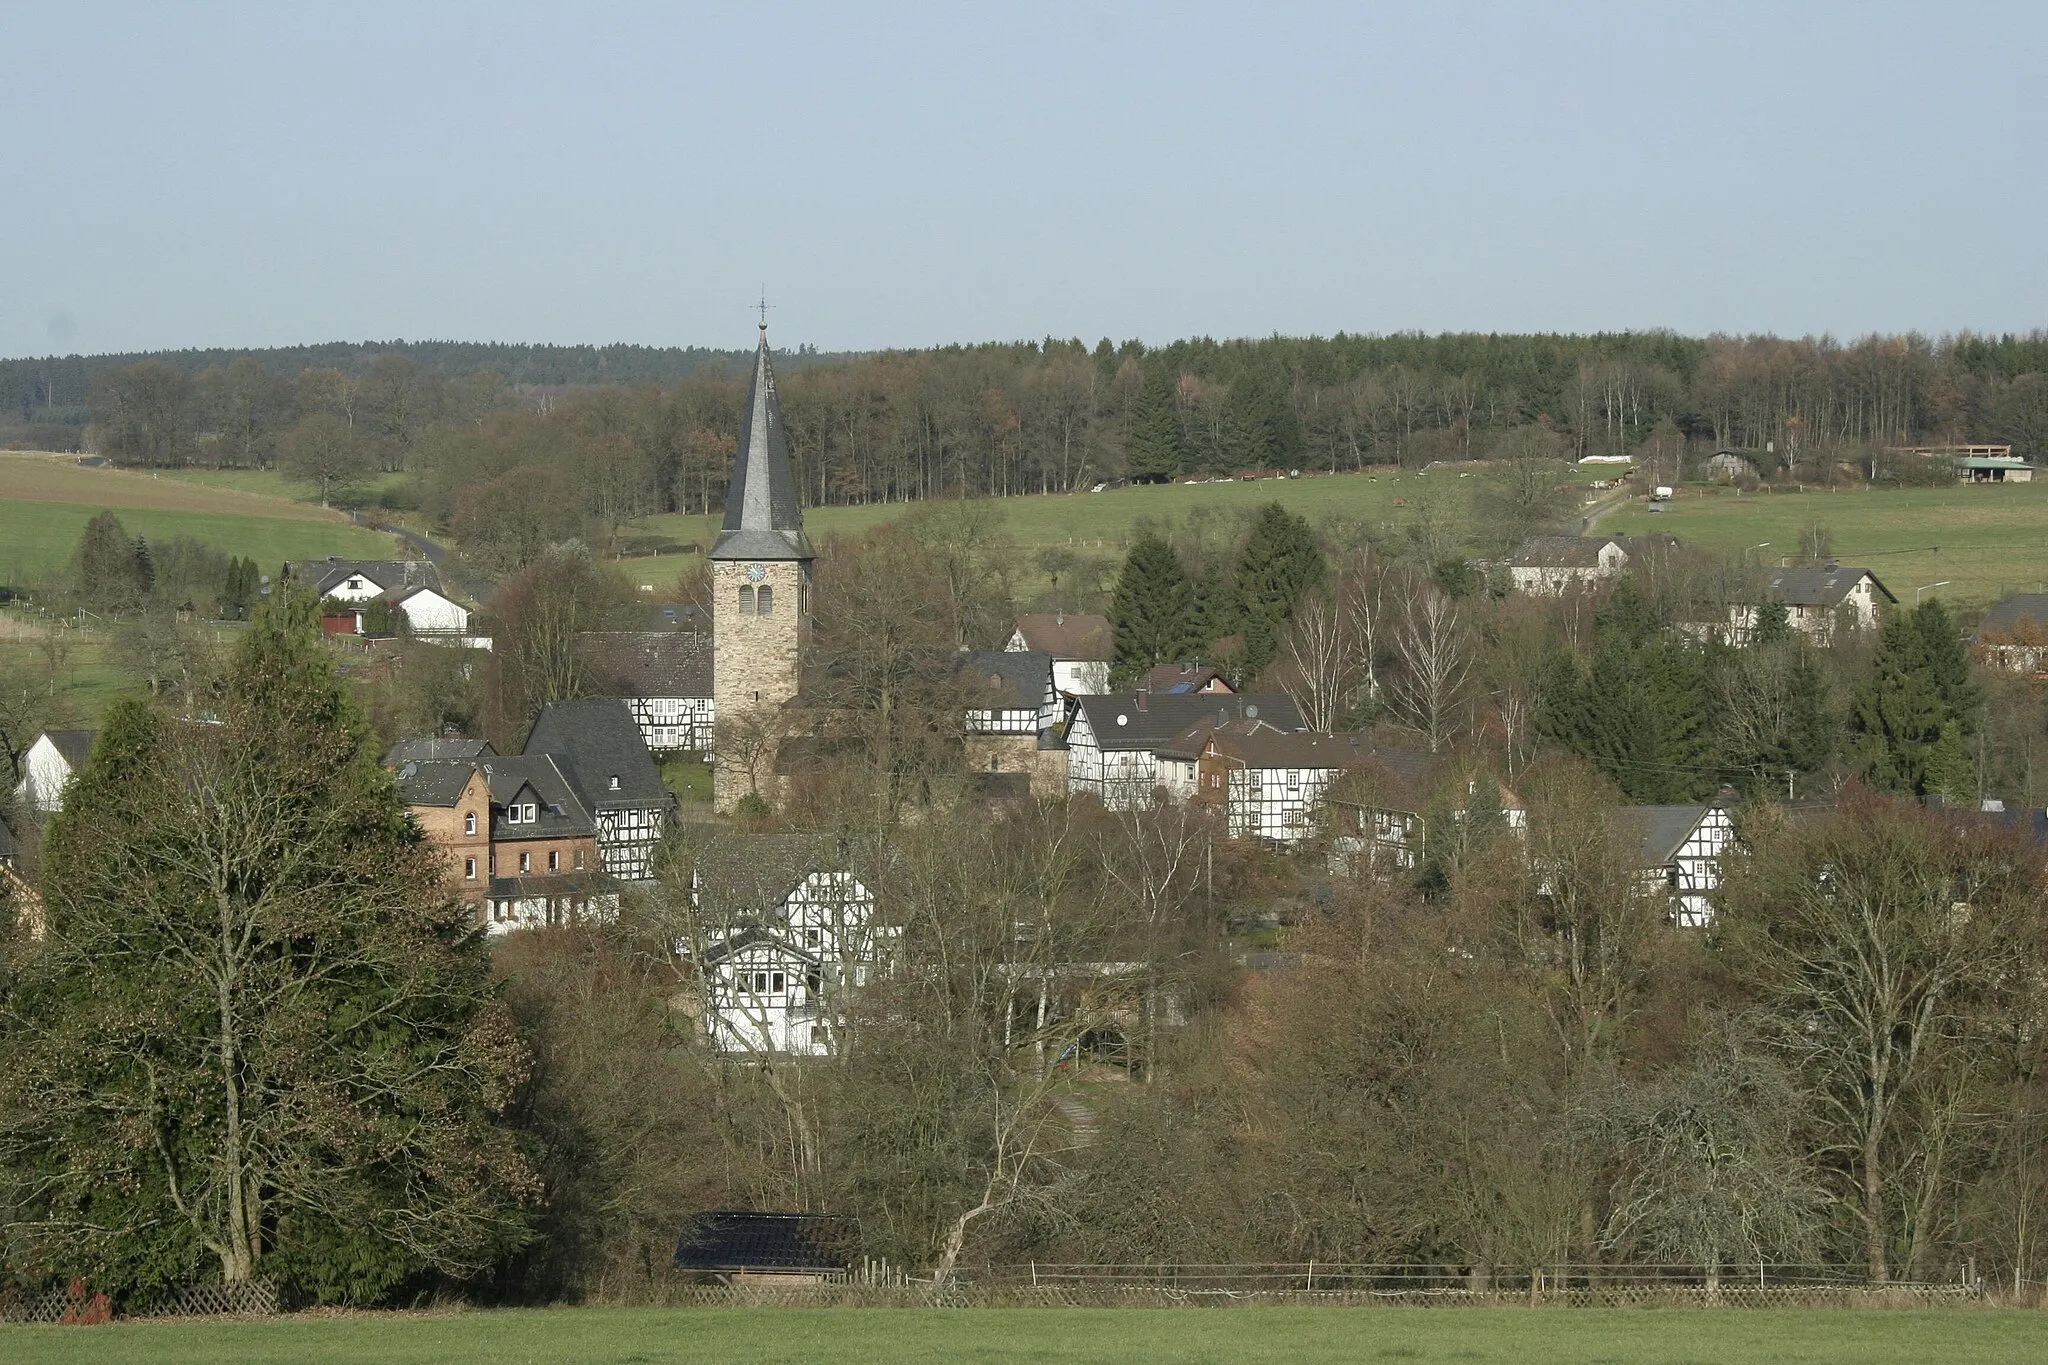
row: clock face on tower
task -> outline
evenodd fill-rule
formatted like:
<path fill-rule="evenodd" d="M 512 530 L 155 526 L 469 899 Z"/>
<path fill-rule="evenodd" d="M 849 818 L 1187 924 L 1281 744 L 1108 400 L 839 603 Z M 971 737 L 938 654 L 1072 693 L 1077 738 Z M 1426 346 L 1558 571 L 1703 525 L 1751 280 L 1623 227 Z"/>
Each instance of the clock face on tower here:
<path fill-rule="evenodd" d="M 747 565 L 746 575 L 750 582 L 759 583 L 765 578 L 765 568 L 760 562 Z"/>

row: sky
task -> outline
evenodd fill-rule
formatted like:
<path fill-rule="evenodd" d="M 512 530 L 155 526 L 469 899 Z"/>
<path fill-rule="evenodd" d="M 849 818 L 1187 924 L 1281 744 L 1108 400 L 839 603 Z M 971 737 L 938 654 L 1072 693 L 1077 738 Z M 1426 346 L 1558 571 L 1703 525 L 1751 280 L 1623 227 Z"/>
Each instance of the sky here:
<path fill-rule="evenodd" d="M 0 356 L 399 338 L 745 347 L 763 289 L 775 342 L 836 350 L 1065 336 L 1143 339 L 1416 330 L 1770 332 L 1787 335 L 2048 328 L 2048 5 L 2036 0 L 1505 3 L 957 4 L 491 4 L 207 5 L 0 0 L 0 125 L 10 134 L 0 218 Z"/>

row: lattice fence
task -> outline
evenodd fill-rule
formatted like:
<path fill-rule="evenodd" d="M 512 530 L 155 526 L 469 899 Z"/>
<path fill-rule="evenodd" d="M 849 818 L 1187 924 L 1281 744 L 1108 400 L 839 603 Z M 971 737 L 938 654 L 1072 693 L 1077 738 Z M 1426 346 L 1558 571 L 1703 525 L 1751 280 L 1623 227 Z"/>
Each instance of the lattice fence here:
<path fill-rule="evenodd" d="M 174 1300 L 152 1306 L 121 1310 L 120 1317 L 156 1317 L 270 1316 L 279 1312 L 278 1294 L 272 1285 L 253 1283 L 232 1285 L 204 1284 L 182 1288 Z M 85 1323 L 109 1320 L 116 1312 L 105 1296 L 77 1286 L 34 1293 L 9 1295 L 0 1294 L 0 1322 L 30 1324 Z"/>

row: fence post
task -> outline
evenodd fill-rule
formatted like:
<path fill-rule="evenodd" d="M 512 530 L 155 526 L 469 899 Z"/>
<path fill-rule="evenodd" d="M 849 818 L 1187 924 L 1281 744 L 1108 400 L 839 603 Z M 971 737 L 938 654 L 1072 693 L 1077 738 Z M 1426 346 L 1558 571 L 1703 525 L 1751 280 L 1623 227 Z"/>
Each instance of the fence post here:
<path fill-rule="evenodd" d="M 1031 1263 L 1031 1267 L 1032 1285 L 1035 1290 L 1038 1286 L 1038 1278 L 1034 1259 Z"/>
<path fill-rule="evenodd" d="M 1312 1257 L 1308 1264 L 1307 1283 L 1307 1292 L 1312 1294 L 1314 1291 L 1314 1261 Z"/>

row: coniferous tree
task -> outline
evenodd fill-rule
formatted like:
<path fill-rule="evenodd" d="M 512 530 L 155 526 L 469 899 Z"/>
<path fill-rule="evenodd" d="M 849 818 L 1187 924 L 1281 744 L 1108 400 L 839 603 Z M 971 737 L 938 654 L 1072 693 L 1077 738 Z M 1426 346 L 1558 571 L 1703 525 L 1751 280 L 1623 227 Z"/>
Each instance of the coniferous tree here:
<path fill-rule="evenodd" d="M 1239 620 L 1245 635 L 1245 671 L 1247 679 L 1254 679 L 1277 657 L 1281 629 L 1307 594 L 1324 587 L 1328 569 L 1307 522 L 1275 502 L 1261 508 L 1239 559 L 1235 579 Z"/>
<path fill-rule="evenodd" d="M 90 607 L 109 612 L 131 610 L 139 605 L 150 589 L 154 570 L 142 540 L 129 537 L 115 512 L 105 509 L 90 520 L 82 532 L 73 560 L 73 575 L 82 599 Z"/>
<path fill-rule="evenodd" d="M 142 700 L 114 707 L 45 842 L 46 940 L 24 963 L 0 1017 L 0 1194 L 19 1261 L 144 1301 L 205 1277 L 235 1284 L 269 1278 L 314 1299 L 373 1300 L 420 1273 L 471 1274 L 489 1268 L 526 1237 L 523 1205 L 538 1193 L 512 1135 L 497 1122 L 525 1063 L 491 983 L 488 951 L 463 905 L 448 896 L 443 863 L 412 827 L 318 638 L 311 601 L 272 601 L 256 614 L 218 698 L 219 724 L 195 727 Z"/>
<path fill-rule="evenodd" d="M 1185 454 L 1172 377 L 1167 370 L 1155 366 L 1148 370 L 1133 411 L 1131 435 L 1127 463 L 1132 478 L 1170 478 L 1184 468 Z"/>
<path fill-rule="evenodd" d="M 1625 578 L 1596 618 L 1595 647 L 1590 669 L 1581 669 L 1567 655 L 1548 669 L 1538 725 L 1555 741 L 1591 759 L 1635 801 L 1656 804 L 1695 800 L 1713 787 L 1710 750 L 1708 678 L 1705 659 L 1696 645 L 1666 627 L 1653 605 Z"/>
<path fill-rule="evenodd" d="M 1929 600 L 1911 612 L 1893 614 L 1881 630 L 1869 675 L 1855 693 L 1848 719 L 1862 776 L 1880 789 L 1918 793 L 1930 791 L 1929 764 L 1934 761 L 1941 789 L 1963 785 L 1958 765 L 1966 763 L 1967 739 L 1975 735 L 1982 695 L 1970 674 L 1969 660 L 1949 614 L 1938 600 Z M 1947 736 L 1948 745 L 1937 758 L 1935 751 Z"/>
<path fill-rule="evenodd" d="M 1112 670 L 1113 686 L 1128 686 L 1156 665 L 1185 661 L 1204 644 L 1197 623 L 1194 595 L 1185 571 L 1172 547 L 1159 536 L 1146 534 L 1133 544 L 1117 583 L 1111 607 L 1111 622 L 1115 638 Z"/>

